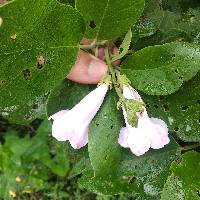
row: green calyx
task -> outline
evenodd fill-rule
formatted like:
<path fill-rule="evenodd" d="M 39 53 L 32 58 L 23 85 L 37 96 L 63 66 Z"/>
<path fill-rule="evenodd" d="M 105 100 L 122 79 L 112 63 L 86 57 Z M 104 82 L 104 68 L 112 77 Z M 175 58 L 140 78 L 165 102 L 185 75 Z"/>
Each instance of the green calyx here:
<path fill-rule="evenodd" d="M 128 123 L 132 126 L 135 127 L 137 127 L 138 123 L 138 118 L 137 113 L 145 112 L 144 111 L 144 104 L 145 106 L 144 102 L 140 102 L 133 99 L 125 99 L 123 103 L 123 106 L 127 114 Z"/>
<path fill-rule="evenodd" d="M 111 81 L 112 78 L 110 74 L 106 74 L 101 80 L 98 84 L 98 86 L 102 85 L 103 84 L 107 84 L 110 88 L 111 90 L 112 88 L 112 79 Z"/>

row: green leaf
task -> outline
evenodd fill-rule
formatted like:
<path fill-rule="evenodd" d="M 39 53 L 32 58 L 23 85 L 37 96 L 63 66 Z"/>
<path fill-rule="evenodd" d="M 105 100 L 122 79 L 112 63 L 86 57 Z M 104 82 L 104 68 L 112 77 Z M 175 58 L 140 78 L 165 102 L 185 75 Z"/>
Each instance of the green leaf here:
<path fill-rule="evenodd" d="M 129 184 L 126 178 L 116 179 L 111 178 L 113 177 L 107 176 L 109 177 L 99 176 L 97 177 L 96 175 L 94 178 L 94 173 L 91 169 L 90 171 L 85 172 L 81 178 L 78 183 L 79 185 L 79 187 L 84 188 L 94 193 L 105 195 L 114 195 L 122 193 L 124 194 L 125 193 L 135 194 L 136 192 L 140 194 L 140 198 L 141 197 L 143 196 L 142 189 L 139 184 L 141 184 L 135 180 L 134 183 L 131 183 L 131 179 Z"/>
<path fill-rule="evenodd" d="M 177 135 L 181 140 L 189 142 L 196 142 L 200 141 L 199 117 L 200 115 L 200 101 L 199 103 L 200 95 L 200 73 L 198 73 L 193 79 L 185 83 L 180 89 L 180 90 L 173 94 L 172 95 L 159 97 L 160 96 L 150 96 L 144 95 L 143 97 L 145 102 L 147 103 L 149 112 L 155 117 L 162 118 L 168 125 L 169 130 L 173 132 L 175 131 Z"/>
<path fill-rule="evenodd" d="M 161 200 L 177 200 L 175 199 L 180 200 L 186 200 L 185 197 L 185 195 L 182 187 L 182 183 L 178 178 L 177 176 L 176 176 L 172 173 L 168 178 L 166 182 L 163 190 L 161 196 Z"/>
<path fill-rule="evenodd" d="M 57 87 L 56 86 L 49 96 L 49 98 L 47 104 L 47 115 L 50 116 L 55 113 L 61 110 L 71 109 L 74 106 L 83 98 L 90 92 L 90 87 L 91 86 L 74 83 L 68 80 L 64 80 L 66 81 L 62 81 Z"/>
<path fill-rule="evenodd" d="M 133 86 L 137 89 L 151 95 L 165 95 L 170 94 L 178 90 L 185 80 L 187 81 L 197 74 L 200 69 L 200 64 L 199 66 L 200 59 L 200 55 L 199 46 L 187 43 L 174 42 L 161 45 L 147 47 L 137 52 L 133 55 L 129 57 L 123 62 L 122 67 L 122 72 L 124 72 L 131 81 Z"/>
<path fill-rule="evenodd" d="M 93 171 L 92 170 L 84 171 L 83 176 L 80 180 L 80 185 L 94 192 L 99 193 L 107 194 L 107 195 L 123 193 L 139 193 L 144 199 L 148 197 L 154 197 L 159 196 L 159 192 L 161 191 L 168 174 L 169 174 L 169 167 L 172 161 L 176 159 L 179 155 L 180 151 L 178 150 L 178 146 L 175 141 L 171 138 L 171 143 L 162 149 L 156 150 L 151 150 L 143 156 L 138 157 L 132 154 L 130 150 L 122 148 L 118 143 L 118 138 L 120 129 L 124 124 L 121 111 L 118 111 L 116 105 L 118 100 L 114 92 L 110 92 L 105 99 L 103 104 L 91 124 L 89 131 L 88 151 Z"/>
<path fill-rule="evenodd" d="M 90 168 L 91 168 L 91 166 L 89 158 L 83 157 L 79 160 L 77 160 L 74 164 L 73 162 L 73 166 L 68 176 L 69 179 L 74 178 L 74 177 L 83 173 Z"/>
<path fill-rule="evenodd" d="M 176 1 L 172 0 L 162 0 L 162 4 L 163 8 L 174 12 L 185 12 L 190 8 L 196 8 L 200 6 L 200 5 L 198 0 L 180 0 Z"/>
<path fill-rule="evenodd" d="M 36 160 L 42 163 L 50 169 L 52 173 L 53 173 L 59 176 L 65 176 L 69 168 L 69 161 L 66 153 L 66 149 L 64 144 L 63 143 L 59 143 L 55 141 L 51 141 L 50 145 L 49 146 L 47 142 L 49 139 L 50 134 L 51 136 L 51 126 L 50 122 L 46 120 L 47 121 L 43 121 L 43 122 L 37 130 L 37 134 L 31 139 L 29 139 L 28 143 L 29 145 L 23 155 L 23 161 L 26 163 L 33 161 L 31 160 Z M 20 143 L 24 140 L 20 139 L 19 141 Z"/>
<path fill-rule="evenodd" d="M 170 175 L 169 178 L 168 178 L 162 193 L 162 200 L 185 199 L 183 200 L 199 200 L 200 196 L 200 176 L 199 178 L 200 170 L 199 166 L 200 164 L 200 153 L 199 153 L 192 151 L 186 153 L 182 155 L 182 159 L 181 162 L 173 162 L 171 167 L 172 171 L 171 177 Z"/>
<path fill-rule="evenodd" d="M 158 30 L 163 19 L 163 11 L 160 4 L 160 0 L 146 0 L 145 2 L 145 6 L 143 15 L 140 19 L 132 29 L 133 33 L 133 36 L 134 40 L 152 35 L 153 34 Z"/>
<path fill-rule="evenodd" d="M 125 37 L 122 43 L 119 48 L 119 52 L 116 56 L 115 54 L 111 61 L 113 62 L 119 59 L 120 59 L 126 55 L 129 49 L 130 43 L 131 43 L 132 33 L 131 29 L 130 29 L 125 36 Z"/>
<path fill-rule="evenodd" d="M 169 34 L 169 32 L 182 32 L 188 35 L 191 39 L 192 41 L 192 37 L 196 36 L 199 32 L 200 28 L 199 22 L 200 18 L 200 8 L 195 8 L 197 9 L 190 9 L 186 12 L 185 13 L 181 13 L 166 11 L 164 12 L 164 16 L 163 20 L 159 29 L 164 33 L 167 34 Z"/>
<path fill-rule="evenodd" d="M 1 80 L 0 87 L 1 91 L 0 102 L 0 110 L 2 115 L 18 123 L 23 123 L 31 121 L 40 115 L 43 111 L 46 100 L 49 93 L 66 75 L 75 61 L 79 48 L 78 44 L 84 30 L 84 23 L 79 13 L 70 6 L 58 3 L 56 0 L 33 1 L 29 0 L 17 0 L 0 7 L 0 16 L 3 20 L 3 23 L 0 28 L 1 40 L 0 44 L 1 46 L 0 53 L 1 67 L 0 72 Z"/>
<path fill-rule="evenodd" d="M 137 20 L 140 16 L 143 10 L 144 4 L 144 0 L 100 0 L 102 1 L 96 0 L 78 0 L 76 3 L 76 7 L 82 14 L 85 20 L 86 26 L 86 30 L 85 37 L 90 39 L 105 40 L 113 39 L 119 36 L 123 33 L 127 32 L 130 27 L 135 24 Z"/>
<path fill-rule="evenodd" d="M 90 160 L 96 176 L 101 175 L 107 176 L 109 174 L 110 176 L 114 175 L 115 177 L 116 168 L 119 164 L 121 156 L 120 155 L 120 147 L 117 142 L 120 128 L 121 128 L 123 120 L 121 114 L 117 110 L 117 97 L 113 92 L 109 92 L 106 99 L 105 99 L 101 109 L 97 114 L 93 120 L 89 129 L 88 148 Z"/>
<path fill-rule="evenodd" d="M 62 143 L 55 141 L 53 142 L 52 143 L 52 148 L 50 149 L 51 153 L 53 156 L 53 158 L 45 163 L 51 170 L 56 175 L 64 177 L 69 169 L 69 162 L 65 145 L 65 143 Z"/>

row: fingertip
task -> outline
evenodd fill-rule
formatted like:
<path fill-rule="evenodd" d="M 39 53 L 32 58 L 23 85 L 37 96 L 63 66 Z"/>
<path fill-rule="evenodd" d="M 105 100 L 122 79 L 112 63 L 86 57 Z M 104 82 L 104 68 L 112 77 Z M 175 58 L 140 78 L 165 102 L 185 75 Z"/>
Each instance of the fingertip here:
<path fill-rule="evenodd" d="M 99 82 L 102 78 L 107 72 L 107 67 L 105 63 L 99 60 L 94 59 L 92 60 L 91 61 L 88 68 L 88 76 L 89 76 L 91 81 L 95 82 Z"/>
<path fill-rule="evenodd" d="M 73 81 L 76 82 L 86 84 L 94 84 L 98 83 L 107 72 L 107 65 L 102 61 L 88 53 L 85 52 L 81 50 L 78 55 L 77 60 L 75 64 L 72 68 L 70 72 L 67 77 L 68 79 Z"/>

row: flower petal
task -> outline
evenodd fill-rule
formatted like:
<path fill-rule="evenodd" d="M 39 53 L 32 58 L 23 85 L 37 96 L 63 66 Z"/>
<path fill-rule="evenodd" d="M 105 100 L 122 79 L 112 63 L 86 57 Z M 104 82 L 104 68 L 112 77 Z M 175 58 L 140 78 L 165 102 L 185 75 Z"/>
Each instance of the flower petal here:
<path fill-rule="evenodd" d="M 142 101 L 142 98 L 141 97 L 135 89 L 129 86 L 123 86 L 123 96 L 127 99 L 132 99 L 140 101 Z"/>
<path fill-rule="evenodd" d="M 128 142 L 127 144 L 128 134 L 128 129 L 126 127 L 122 127 L 124 128 L 121 128 L 118 140 L 118 142 L 122 147 L 127 148 L 129 147 Z"/>
<path fill-rule="evenodd" d="M 68 131 L 66 123 L 65 118 L 64 116 L 70 111 L 68 110 L 63 110 L 61 111 L 60 111 L 56 113 L 50 117 L 49 118 L 49 119 L 53 119 L 54 121 L 53 120 L 52 131 L 52 136 L 58 140 L 59 141 L 64 141 L 68 140 Z"/>
<path fill-rule="evenodd" d="M 137 156 L 143 155 L 145 153 L 149 150 L 150 146 L 150 144 L 151 144 L 149 139 L 147 135 L 143 132 L 137 128 L 133 128 L 133 126 L 131 132 L 129 132 L 128 141 L 127 140 L 130 150 L 131 148 L 132 153 L 133 153 Z"/>
<path fill-rule="evenodd" d="M 99 109 L 103 101 L 108 89 L 108 85 L 106 84 L 102 84 L 94 90 L 92 91 L 87 95 L 74 107 L 70 110 L 78 114 L 83 117 L 81 118 L 85 121 L 91 121 Z"/>
<path fill-rule="evenodd" d="M 108 85 L 107 84 L 103 84 L 99 86 L 99 87 L 92 91 L 87 95 L 75 106 L 70 110 L 63 110 L 56 113 L 49 118 L 49 119 L 53 119 L 52 134 L 58 141 L 64 141 L 69 140 L 69 141 L 73 148 L 78 149 L 82 147 L 87 144 L 88 138 L 88 127 L 91 121 L 100 107 L 104 99 L 106 93 L 108 89 Z"/>
<path fill-rule="evenodd" d="M 70 134 L 68 139 L 71 145 L 74 149 L 79 149 L 86 145 L 88 142 L 88 126 L 84 126 L 82 127 L 78 127 L 80 128 L 75 130 L 73 134 Z"/>
<path fill-rule="evenodd" d="M 163 120 L 155 118 L 153 118 L 149 119 L 153 122 L 154 126 L 154 130 L 151 134 L 151 147 L 154 149 L 158 149 L 162 148 L 167 144 L 170 142 L 168 135 L 168 130 L 167 126 Z"/>

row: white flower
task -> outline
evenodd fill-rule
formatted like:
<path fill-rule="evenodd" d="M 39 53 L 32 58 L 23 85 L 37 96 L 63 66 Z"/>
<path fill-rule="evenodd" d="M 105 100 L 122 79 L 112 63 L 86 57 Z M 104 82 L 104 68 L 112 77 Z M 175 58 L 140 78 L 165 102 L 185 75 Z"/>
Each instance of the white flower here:
<path fill-rule="evenodd" d="M 86 145 L 88 141 L 88 127 L 91 121 L 99 109 L 103 101 L 105 96 L 108 89 L 108 85 L 106 84 L 102 84 L 94 90 L 92 91 L 86 96 L 76 105 L 70 110 L 62 110 L 49 117 L 49 119 L 53 119 L 52 132 L 52 136 L 56 138 L 59 141 L 64 141 L 68 140 L 74 149 L 78 149 Z"/>
<path fill-rule="evenodd" d="M 168 133 L 168 129 L 166 124 L 163 120 L 155 118 L 149 118 L 149 117 L 145 108 L 144 106 L 144 111 L 140 113 L 136 113 L 138 118 L 138 122 L 137 127 L 135 127 L 131 126 L 128 122 L 127 115 L 125 108 L 123 108 L 123 112 L 125 121 L 126 123 L 126 127 L 123 127 L 120 131 L 120 133 L 118 141 L 121 146 L 125 148 L 130 148 L 133 154 L 137 156 L 143 155 L 146 152 L 151 148 L 155 149 L 159 149 L 163 147 L 167 144 L 169 143 Z M 123 89 L 123 96 L 127 99 L 133 99 L 142 102 L 142 99 L 138 93 L 132 87 L 128 86 L 124 86 Z"/>

